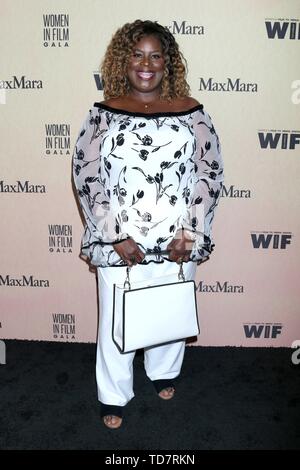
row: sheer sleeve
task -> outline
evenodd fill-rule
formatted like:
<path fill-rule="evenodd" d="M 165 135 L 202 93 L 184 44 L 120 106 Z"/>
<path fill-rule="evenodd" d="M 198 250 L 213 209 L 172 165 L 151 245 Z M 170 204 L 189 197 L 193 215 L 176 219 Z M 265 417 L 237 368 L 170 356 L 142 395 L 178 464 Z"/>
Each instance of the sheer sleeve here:
<path fill-rule="evenodd" d="M 100 167 L 102 138 L 108 127 L 106 114 L 98 108 L 91 108 L 83 124 L 76 142 L 73 155 L 72 168 L 73 178 L 78 197 L 86 225 L 82 239 L 81 248 L 82 253 L 92 260 L 95 255 L 95 251 L 99 252 L 99 247 L 109 244 L 117 243 L 129 237 L 127 233 L 120 233 L 120 228 L 110 208 L 110 190 L 105 188 L 105 177 L 102 177 Z M 101 245 L 95 249 L 97 245 Z"/>
<path fill-rule="evenodd" d="M 212 231 L 212 224 L 216 208 L 219 202 L 222 187 L 224 179 L 223 168 L 223 161 L 219 139 L 209 115 L 203 108 L 196 112 L 193 118 L 193 126 L 195 138 L 194 147 L 194 170 L 193 174 L 194 182 L 193 186 L 194 190 L 190 198 L 186 198 L 186 213 L 182 220 L 182 229 L 187 230 L 190 237 L 194 242 L 190 259 L 197 262 L 199 264 L 207 259 L 215 246 L 213 242 Z"/>

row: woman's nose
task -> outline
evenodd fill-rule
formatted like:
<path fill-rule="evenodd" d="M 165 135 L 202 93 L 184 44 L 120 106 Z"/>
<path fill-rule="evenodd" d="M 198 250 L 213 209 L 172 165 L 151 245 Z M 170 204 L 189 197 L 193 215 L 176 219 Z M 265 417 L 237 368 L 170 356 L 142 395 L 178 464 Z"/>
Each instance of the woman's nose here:
<path fill-rule="evenodd" d="M 141 61 L 142 64 L 148 66 L 149 64 L 149 58 L 145 57 L 143 57 Z"/>

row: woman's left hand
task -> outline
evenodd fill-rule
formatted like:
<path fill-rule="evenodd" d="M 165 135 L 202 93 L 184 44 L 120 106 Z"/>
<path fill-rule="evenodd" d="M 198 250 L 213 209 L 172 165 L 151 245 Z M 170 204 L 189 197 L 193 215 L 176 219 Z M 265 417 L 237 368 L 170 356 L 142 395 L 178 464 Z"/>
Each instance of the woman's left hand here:
<path fill-rule="evenodd" d="M 169 255 L 169 259 L 178 263 L 184 261 L 188 261 L 191 253 L 194 241 L 190 238 L 189 238 L 187 234 L 184 230 L 180 230 L 169 244 L 166 249 L 170 251 Z"/>

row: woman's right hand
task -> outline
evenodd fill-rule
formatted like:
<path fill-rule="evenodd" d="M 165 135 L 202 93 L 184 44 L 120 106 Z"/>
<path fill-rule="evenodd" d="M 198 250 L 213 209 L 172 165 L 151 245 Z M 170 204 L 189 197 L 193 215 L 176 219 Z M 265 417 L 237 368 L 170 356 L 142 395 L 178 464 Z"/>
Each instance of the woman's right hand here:
<path fill-rule="evenodd" d="M 145 255 L 141 250 L 134 240 L 130 238 L 118 243 L 114 244 L 113 247 L 114 249 L 121 258 L 125 261 L 128 266 L 136 265 L 136 264 L 141 262 L 144 259 Z"/>

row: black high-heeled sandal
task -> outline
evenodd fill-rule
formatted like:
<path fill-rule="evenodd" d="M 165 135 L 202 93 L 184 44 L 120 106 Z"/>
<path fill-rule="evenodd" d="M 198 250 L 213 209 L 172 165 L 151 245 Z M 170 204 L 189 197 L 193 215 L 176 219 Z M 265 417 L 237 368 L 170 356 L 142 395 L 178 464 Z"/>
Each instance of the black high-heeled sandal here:
<path fill-rule="evenodd" d="M 100 402 L 101 408 L 100 414 L 103 419 L 107 416 L 115 416 L 121 418 L 121 423 L 118 427 L 113 426 L 109 426 L 108 424 L 104 422 L 106 426 L 110 428 L 111 429 L 115 429 L 121 426 L 122 422 L 123 414 L 123 410 L 124 406 L 110 405 L 104 404 Z"/>
<path fill-rule="evenodd" d="M 167 400 L 173 398 L 175 392 L 175 388 L 174 384 L 173 379 L 161 379 L 157 380 L 153 380 L 152 383 L 157 393 L 160 397 L 161 398 Z M 173 395 L 169 398 L 164 398 L 159 395 L 160 392 L 165 389 L 169 389 L 167 388 L 173 388 L 174 390 L 174 391 Z"/>

